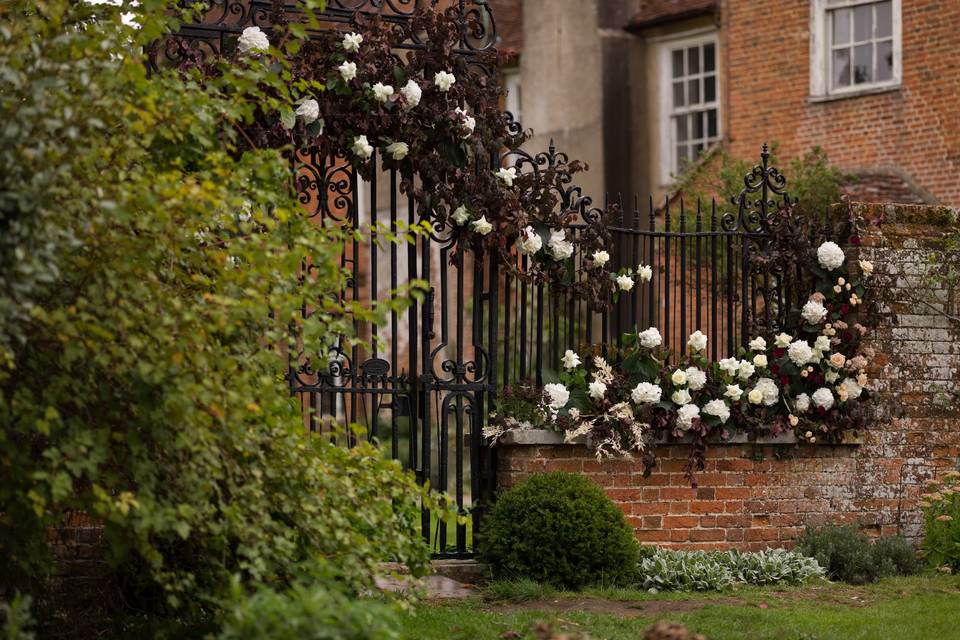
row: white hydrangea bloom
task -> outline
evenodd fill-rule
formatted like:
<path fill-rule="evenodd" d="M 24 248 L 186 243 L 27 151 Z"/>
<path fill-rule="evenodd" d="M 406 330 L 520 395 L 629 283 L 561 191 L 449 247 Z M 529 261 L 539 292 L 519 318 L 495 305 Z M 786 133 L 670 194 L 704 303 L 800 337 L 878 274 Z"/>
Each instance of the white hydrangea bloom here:
<path fill-rule="evenodd" d="M 822 303 L 812 299 L 806 302 L 801 311 L 801 315 L 804 320 L 810 324 L 814 325 L 818 324 L 824 320 L 828 312 Z"/>
<path fill-rule="evenodd" d="M 309 124 L 315 121 L 319 118 L 319 103 L 314 99 L 313 98 L 303 100 L 294 113 L 302 119 L 305 124 Z"/>
<path fill-rule="evenodd" d="M 542 239 L 531 226 L 526 226 L 520 233 L 516 242 L 518 251 L 524 255 L 535 255 L 542 247 Z"/>
<path fill-rule="evenodd" d="M 757 380 L 754 389 L 761 391 L 763 404 L 769 406 L 775 405 L 779 398 L 779 390 L 775 382 L 771 378 L 763 377 Z"/>
<path fill-rule="evenodd" d="M 417 106 L 420 102 L 422 94 L 422 90 L 419 84 L 414 80 L 410 79 L 400 91 L 400 94 L 407 109 L 411 109 Z"/>
<path fill-rule="evenodd" d="M 434 84 L 438 87 L 441 92 L 447 92 L 456 81 L 455 76 L 451 73 L 444 71 L 438 71 L 434 77 Z"/>
<path fill-rule="evenodd" d="M 691 427 L 694 419 L 699 417 L 700 413 L 700 408 L 693 404 L 684 404 L 677 412 L 677 423 L 685 428 Z"/>
<path fill-rule="evenodd" d="M 845 258 L 843 250 L 835 243 L 831 241 L 827 241 L 820 245 L 817 250 L 818 263 L 826 270 L 831 271 L 840 267 L 844 262 Z"/>
<path fill-rule="evenodd" d="M 829 388 L 821 387 L 814 392 L 811 397 L 811 401 L 816 406 L 828 410 L 834 405 L 834 397 L 833 393 Z"/>
<path fill-rule="evenodd" d="M 701 389 L 706 385 L 707 377 L 705 372 L 696 367 L 690 367 L 685 370 L 686 378 L 688 387 L 692 390 L 696 391 Z"/>
<path fill-rule="evenodd" d="M 267 51 L 270 45 L 269 39 L 265 33 L 257 26 L 252 26 L 244 29 L 238 40 L 238 51 L 242 54 L 261 53 Z"/>
<path fill-rule="evenodd" d="M 797 411 L 803 413 L 808 411 L 810 406 L 810 397 L 806 393 L 802 393 L 795 397 L 795 407 Z"/>
<path fill-rule="evenodd" d="M 631 397 L 634 402 L 638 404 L 653 404 L 661 401 L 662 391 L 661 386 L 645 382 L 640 382 L 631 392 Z"/>
<path fill-rule="evenodd" d="M 688 344 L 694 352 L 701 352 L 705 350 L 707 345 L 708 339 L 699 329 L 689 336 Z"/>
<path fill-rule="evenodd" d="M 720 399 L 715 399 L 706 403 L 702 409 L 702 413 L 720 418 L 721 423 L 725 423 L 730 418 L 730 410 L 726 403 Z"/>
<path fill-rule="evenodd" d="M 344 35 L 341 42 L 343 49 L 349 52 L 358 52 L 363 40 L 363 36 L 360 34 L 351 32 Z"/>
<path fill-rule="evenodd" d="M 662 344 L 662 337 L 658 329 L 654 327 L 651 327 L 637 334 L 641 345 L 645 348 L 654 348 Z"/>
<path fill-rule="evenodd" d="M 811 361 L 814 356 L 813 350 L 806 340 L 796 340 L 789 345 L 788 350 L 788 356 L 793 363 L 799 367 L 801 367 Z"/>
<path fill-rule="evenodd" d="M 543 386 L 543 391 L 546 397 L 548 406 L 556 410 L 563 408 L 569 400 L 570 392 L 562 383 L 550 383 Z"/>
<path fill-rule="evenodd" d="M 572 350 L 567 349 L 561 359 L 561 362 L 565 369 L 573 369 L 581 365 L 581 360 L 578 354 Z"/>

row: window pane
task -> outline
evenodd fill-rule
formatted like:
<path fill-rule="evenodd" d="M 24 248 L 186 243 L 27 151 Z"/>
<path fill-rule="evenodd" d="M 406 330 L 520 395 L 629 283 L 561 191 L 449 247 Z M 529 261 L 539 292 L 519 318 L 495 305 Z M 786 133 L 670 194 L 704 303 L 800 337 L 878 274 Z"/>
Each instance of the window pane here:
<path fill-rule="evenodd" d="M 868 83 L 873 81 L 873 44 L 867 44 L 855 47 L 854 52 L 854 84 Z"/>
<path fill-rule="evenodd" d="M 699 140 L 704 138 L 704 129 L 705 112 L 692 114 L 693 130 L 691 137 L 694 140 Z"/>
<path fill-rule="evenodd" d="M 688 55 L 688 59 L 687 74 L 699 73 L 700 68 L 699 53 L 699 47 L 692 47 L 687 49 Z"/>
<path fill-rule="evenodd" d="M 872 18 L 873 8 L 872 4 L 858 5 L 853 9 L 854 13 L 853 19 L 854 27 L 854 37 L 855 41 L 860 42 L 868 40 L 871 38 L 873 30 Z"/>
<path fill-rule="evenodd" d="M 704 102 L 712 102 L 716 100 L 716 77 L 711 75 L 704 78 Z"/>
<path fill-rule="evenodd" d="M 706 112 L 707 116 L 707 129 L 708 137 L 712 139 L 717 137 L 717 109 L 711 109 Z"/>
<path fill-rule="evenodd" d="M 672 78 L 678 78 L 684 76 L 683 53 L 683 49 L 672 51 Z"/>
<path fill-rule="evenodd" d="M 695 78 L 688 81 L 688 91 L 687 96 L 688 100 L 688 104 L 700 104 L 700 95 L 699 86 L 700 82 L 699 78 Z"/>
<path fill-rule="evenodd" d="M 676 148 L 676 169 L 682 169 L 687 161 L 687 155 L 689 147 L 686 145 L 678 145 Z"/>
<path fill-rule="evenodd" d="M 851 9 L 842 9 L 831 12 L 833 17 L 833 44 L 837 45 L 841 44 L 845 44 L 849 41 Z"/>
<path fill-rule="evenodd" d="M 674 107 L 680 107 L 684 106 L 684 84 L 681 80 L 681 82 L 673 82 L 673 103 Z"/>
<path fill-rule="evenodd" d="M 880 38 L 892 36 L 892 9 L 890 0 L 876 4 L 876 37 Z"/>
<path fill-rule="evenodd" d="M 704 148 L 704 146 L 702 143 L 698 143 L 693 145 L 692 152 L 693 150 L 692 157 L 694 159 L 698 157 Z"/>
<path fill-rule="evenodd" d="M 714 44 L 705 44 L 703 50 L 703 68 L 705 72 L 713 71 L 715 68 L 715 51 Z"/>
<path fill-rule="evenodd" d="M 833 52 L 832 68 L 833 70 L 833 87 L 844 87 L 850 85 L 850 53 L 849 49 L 840 49 Z"/>
<path fill-rule="evenodd" d="M 675 118 L 676 126 L 676 140 L 682 142 L 687 141 L 687 125 L 688 115 L 682 115 Z"/>
<path fill-rule="evenodd" d="M 877 43 L 877 81 L 886 81 L 892 79 L 893 73 L 893 56 L 892 41 L 884 41 Z"/>

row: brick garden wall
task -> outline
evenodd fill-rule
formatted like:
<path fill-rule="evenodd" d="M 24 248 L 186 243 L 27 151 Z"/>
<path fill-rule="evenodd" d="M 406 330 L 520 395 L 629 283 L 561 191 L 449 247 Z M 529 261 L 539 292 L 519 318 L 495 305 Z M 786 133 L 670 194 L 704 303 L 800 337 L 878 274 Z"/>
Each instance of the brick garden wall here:
<path fill-rule="evenodd" d="M 960 316 L 960 290 L 929 289 L 927 256 L 942 247 L 942 239 L 957 212 L 942 208 L 883 205 L 856 205 L 867 218 L 887 218 L 862 241 L 861 256 L 874 262 L 877 274 L 873 280 L 882 306 L 870 339 L 877 355 L 872 364 L 871 386 L 877 393 L 875 420 L 858 445 L 712 445 L 708 451 L 705 471 L 698 475 L 698 488 L 691 488 L 682 471 L 689 450 L 684 444 L 657 447 L 658 465 L 650 477 L 643 478 L 641 461 L 596 461 L 583 445 L 503 446 L 498 451 L 498 481 L 503 488 L 535 472 L 560 470 L 584 473 L 600 485 L 625 513 L 641 541 L 685 548 L 730 548 L 753 549 L 790 545 L 806 524 L 853 521 L 875 536 L 901 533 L 915 540 L 922 530 L 917 498 L 925 481 L 944 469 L 957 468 L 960 450 L 960 328 L 936 310 Z M 925 295 L 933 307 L 907 300 L 908 295 Z"/>

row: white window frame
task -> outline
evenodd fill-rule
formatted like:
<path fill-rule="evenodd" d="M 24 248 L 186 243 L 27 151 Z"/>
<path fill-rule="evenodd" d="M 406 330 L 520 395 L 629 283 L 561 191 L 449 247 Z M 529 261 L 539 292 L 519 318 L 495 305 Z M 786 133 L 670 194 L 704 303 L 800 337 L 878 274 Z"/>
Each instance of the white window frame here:
<path fill-rule="evenodd" d="M 831 10 L 875 3 L 881 0 L 811 0 L 810 29 L 810 95 L 814 98 L 846 97 L 853 95 L 874 93 L 894 89 L 900 86 L 902 82 L 902 0 L 891 0 L 893 51 L 893 72 L 890 80 L 860 84 L 852 84 L 848 87 L 832 88 L 830 20 L 827 14 Z"/>
<path fill-rule="evenodd" d="M 660 99 L 658 121 L 660 148 L 660 185 L 668 185 L 676 172 L 676 147 L 672 113 L 672 64 L 671 55 L 674 50 L 695 45 L 714 44 L 716 95 L 714 103 L 704 103 L 703 108 L 717 108 L 717 143 L 723 137 L 722 99 L 722 76 L 719 35 L 714 26 L 681 33 L 671 37 L 651 39 L 657 46 L 657 65 L 659 72 L 659 93 Z M 709 147 L 705 147 L 701 154 L 705 153 Z"/>

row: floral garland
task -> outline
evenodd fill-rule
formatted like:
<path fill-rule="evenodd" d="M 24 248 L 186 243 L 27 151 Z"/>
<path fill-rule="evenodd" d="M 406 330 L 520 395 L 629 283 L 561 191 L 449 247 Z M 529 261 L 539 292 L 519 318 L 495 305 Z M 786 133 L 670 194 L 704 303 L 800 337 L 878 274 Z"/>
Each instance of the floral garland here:
<path fill-rule="evenodd" d="M 801 442 L 840 442 L 846 430 L 862 428 L 869 394 L 866 368 L 874 354 L 862 345 L 867 329 L 853 317 L 864 303 L 865 283 L 874 270 L 867 260 L 849 264 L 842 248 L 832 241 L 824 241 L 816 248 L 815 289 L 795 315 L 792 331 L 754 337 L 738 354 L 712 363 L 705 356 L 708 338 L 699 330 L 688 336 L 689 355 L 671 354 L 664 346 L 659 330 L 653 327 L 623 336 L 623 346 L 619 351 L 594 345 L 579 353 L 568 349 L 562 359 L 563 371 L 540 389 L 526 382 L 506 388 L 498 398 L 484 434 L 493 443 L 509 430 L 538 428 L 565 431 L 567 442 L 585 437 L 599 459 L 642 453 L 648 474 L 656 462 L 651 449 L 658 436 L 690 437 L 693 445 L 685 471 L 695 486 L 695 472 L 703 469 L 707 440 L 712 437 L 728 438 L 732 426 L 757 436 L 767 432 L 775 434 L 792 430 Z M 801 246 L 794 254 L 807 250 L 796 234 L 787 234 L 782 246 Z"/>

